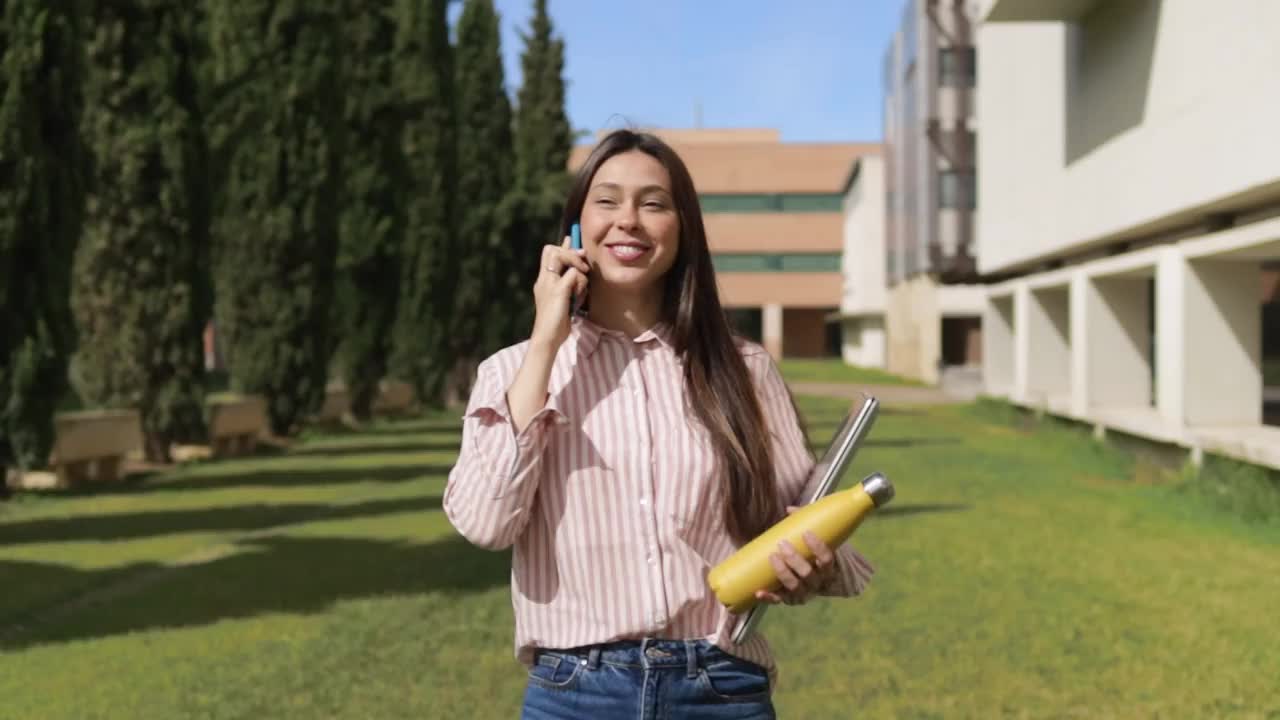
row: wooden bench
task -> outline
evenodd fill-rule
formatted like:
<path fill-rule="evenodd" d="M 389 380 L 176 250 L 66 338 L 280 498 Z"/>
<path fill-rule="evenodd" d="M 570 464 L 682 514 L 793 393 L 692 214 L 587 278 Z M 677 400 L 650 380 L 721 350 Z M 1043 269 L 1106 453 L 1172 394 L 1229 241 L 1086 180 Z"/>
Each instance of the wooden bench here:
<path fill-rule="evenodd" d="M 397 380 L 384 380 L 379 383 L 379 392 L 373 404 L 373 411 L 377 414 L 404 414 L 409 412 L 414 408 L 415 402 L 413 387 L 409 383 Z"/>
<path fill-rule="evenodd" d="M 65 487 L 81 484 L 91 480 L 99 482 L 114 482 L 120 480 L 123 462 L 126 455 L 142 450 L 143 444 L 140 414 L 134 409 L 98 410 L 58 413 L 54 420 L 55 436 L 53 452 L 53 462 L 59 485 Z"/>
<path fill-rule="evenodd" d="M 254 452 L 259 438 L 267 432 L 268 425 L 265 399 L 259 396 L 215 397 L 207 401 L 208 413 L 208 432 L 212 455 L 216 457 L 234 456 Z"/>
<path fill-rule="evenodd" d="M 316 420 L 323 422 L 340 422 L 349 411 L 350 405 L 350 396 L 345 386 L 338 382 L 328 384 L 326 388 L 325 398 L 319 411 L 315 416 Z"/>

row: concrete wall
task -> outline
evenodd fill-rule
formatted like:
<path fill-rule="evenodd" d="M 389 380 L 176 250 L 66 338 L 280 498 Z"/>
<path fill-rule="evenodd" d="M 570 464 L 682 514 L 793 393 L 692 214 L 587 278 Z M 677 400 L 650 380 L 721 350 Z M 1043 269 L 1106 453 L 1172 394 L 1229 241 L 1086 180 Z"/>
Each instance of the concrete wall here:
<path fill-rule="evenodd" d="M 1076 372 L 1087 384 L 1081 405 L 1086 411 L 1089 406 L 1151 406 L 1152 402 L 1151 308 L 1149 279 L 1145 274 L 1096 278 L 1082 286 L 1083 299 L 1082 320 L 1085 324 L 1083 332 L 1092 334 L 1084 351 L 1085 368 Z"/>
<path fill-rule="evenodd" d="M 991 287 L 986 318 L 986 390 L 1027 405 L 1134 435 L 1190 447 L 1194 458 L 1207 450 L 1280 469 L 1280 428 L 1263 426 L 1262 332 L 1260 292 L 1266 292 L 1263 264 L 1280 258 L 1280 217 L 1269 220 L 1017 278 Z M 1012 355 L 1012 373 L 1004 360 Z"/>
<path fill-rule="evenodd" d="M 939 285 L 937 303 L 940 314 L 946 317 L 981 317 L 984 311 L 986 302 L 986 287 L 982 285 Z"/>
<path fill-rule="evenodd" d="M 886 364 L 886 335 L 883 316 L 869 316 L 864 317 L 845 319 L 843 329 L 842 358 L 846 364 L 864 367 L 884 368 Z"/>
<path fill-rule="evenodd" d="M 887 368 L 890 372 L 933 384 L 938 382 L 941 333 L 941 316 L 939 311 L 937 285 L 929 276 L 920 275 L 896 285 L 888 291 L 886 314 L 886 328 L 888 339 Z"/>
<path fill-rule="evenodd" d="M 1014 316 L 1014 300 L 1011 294 L 990 297 L 988 306 L 983 316 L 983 367 L 984 387 L 989 394 L 1006 397 L 1012 396 L 1015 379 Z"/>
<path fill-rule="evenodd" d="M 1032 401 L 1050 403 L 1067 402 L 1071 392 L 1071 316 L 1068 289 L 1063 286 L 1032 290 L 1029 294 L 1027 325 L 1028 342 L 1024 397 Z"/>
<path fill-rule="evenodd" d="M 831 272 L 718 272 L 717 279 L 722 304 L 728 307 L 761 307 L 773 303 L 779 303 L 788 307 L 831 308 L 838 303 L 842 290 L 842 278 L 839 273 Z"/>
<path fill-rule="evenodd" d="M 750 213 L 704 213 L 703 218 L 709 246 L 713 253 L 739 252 L 748 253 L 801 253 L 812 252 L 833 253 L 842 251 L 844 215 L 835 212 L 787 213 L 754 212 Z"/>
<path fill-rule="evenodd" d="M 1190 222 L 1222 203 L 1249 204 L 1280 195 L 1280 143 L 1275 140 L 1280 123 L 1280 92 L 1274 92 L 1280 49 L 1274 38 L 1280 25 L 1280 4 L 1271 0 L 1220 0 L 1216 2 L 1128 0 L 1098 3 L 1075 23 L 986 23 L 979 28 L 978 119 L 984 140 L 979 143 L 979 268 L 983 273 L 1003 272 L 1068 251 L 1082 250 L 1120 235 L 1152 232 Z"/>
<path fill-rule="evenodd" d="M 842 313 L 883 314 L 886 301 L 885 254 L 885 195 L 882 158 L 876 156 L 865 156 L 859 162 L 858 174 L 844 200 L 842 273 L 843 279 L 843 291 L 840 308 Z"/>

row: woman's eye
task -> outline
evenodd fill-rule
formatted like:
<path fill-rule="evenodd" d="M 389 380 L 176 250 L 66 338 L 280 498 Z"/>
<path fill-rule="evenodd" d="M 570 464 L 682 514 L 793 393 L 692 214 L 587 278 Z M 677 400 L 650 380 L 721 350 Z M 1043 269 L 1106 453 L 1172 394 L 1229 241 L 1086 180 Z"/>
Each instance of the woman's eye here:
<path fill-rule="evenodd" d="M 603 197 L 596 200 L 596 204 L 601 205 L 613 205 L 617 202 L 611 198 Z"/>
<path fill-rule="evenodd" d="M 655 209 L 661 209 L 665 208 L 665 204 L 661 202 L 657 201 L 649 201 L 644 203 L 644 207 Z"/>

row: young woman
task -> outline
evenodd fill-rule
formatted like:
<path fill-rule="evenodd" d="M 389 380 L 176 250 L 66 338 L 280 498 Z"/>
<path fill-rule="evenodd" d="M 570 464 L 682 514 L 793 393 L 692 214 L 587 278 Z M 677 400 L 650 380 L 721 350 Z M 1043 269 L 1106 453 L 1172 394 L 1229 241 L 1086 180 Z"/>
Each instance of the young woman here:
<path fill-rule="evenodd" d="M 608 135 L 583 163 L 568 197 L 562 231 L 580 221 L 583 250 L 547 245 L 533 290 L 537 313 L 530 339 L 482 362 L 465 417 L 461 454 L 450 475 L 442 506 L 453 524 L 471 543 L 494 550 L 514 546 L 512 582 L 517 658 L 530 668 L 523 709 L 526 718 L 771 718 L 775 668 L 769 648 L 758 632 L 739 646 L 730 639 L 737 619 L 717 602 L 705 579 L 708 570 L 774 523 L 800 498 L 814 463 L 791 396 L 773 361 L 760 346 L 734 336 L 722 311 L 694 183 L 677 153 L 655 136 L 622 130 Z M 763 602 L 798 604 L 814 595 L 849 596 L 860 594 L 873 572 L 865 560 L 847 545 L 833 551 L 811 534 L 812 563 L 785 544 L 772 558 L 784 589 L 758 595 Z"/>

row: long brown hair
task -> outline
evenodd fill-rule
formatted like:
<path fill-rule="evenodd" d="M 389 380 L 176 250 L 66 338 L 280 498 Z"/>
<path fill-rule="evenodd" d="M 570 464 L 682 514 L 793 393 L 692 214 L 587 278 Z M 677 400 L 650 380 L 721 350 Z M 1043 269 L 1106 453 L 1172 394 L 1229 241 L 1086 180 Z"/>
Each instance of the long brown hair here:
<path fill-rule="evenodd" d="M 616 154 L 637 150 L 654 157 L 669 173 L 674 204 L 679 218 L 679 241 L 676 261 L 665 276 L 662 316 L 673 329 L 673 346 L 683 362 L 686 401 L 708 432 L 723 469 L 722 479 L 726 503 L 724 521 L 728 532 L 738 544 L 744 544 L 782 518 L 781 500 L 777 491 L 771 440 L 748 368 L 720 302 L 697 193 L 688 169 L 672 148 L 654 135 L 619 129 L 609 134 L 595 147 L 577 173 L 568 195 L 560 235 L 565 236 L 582 211 L 592 178 L 603 163 Z"/>

